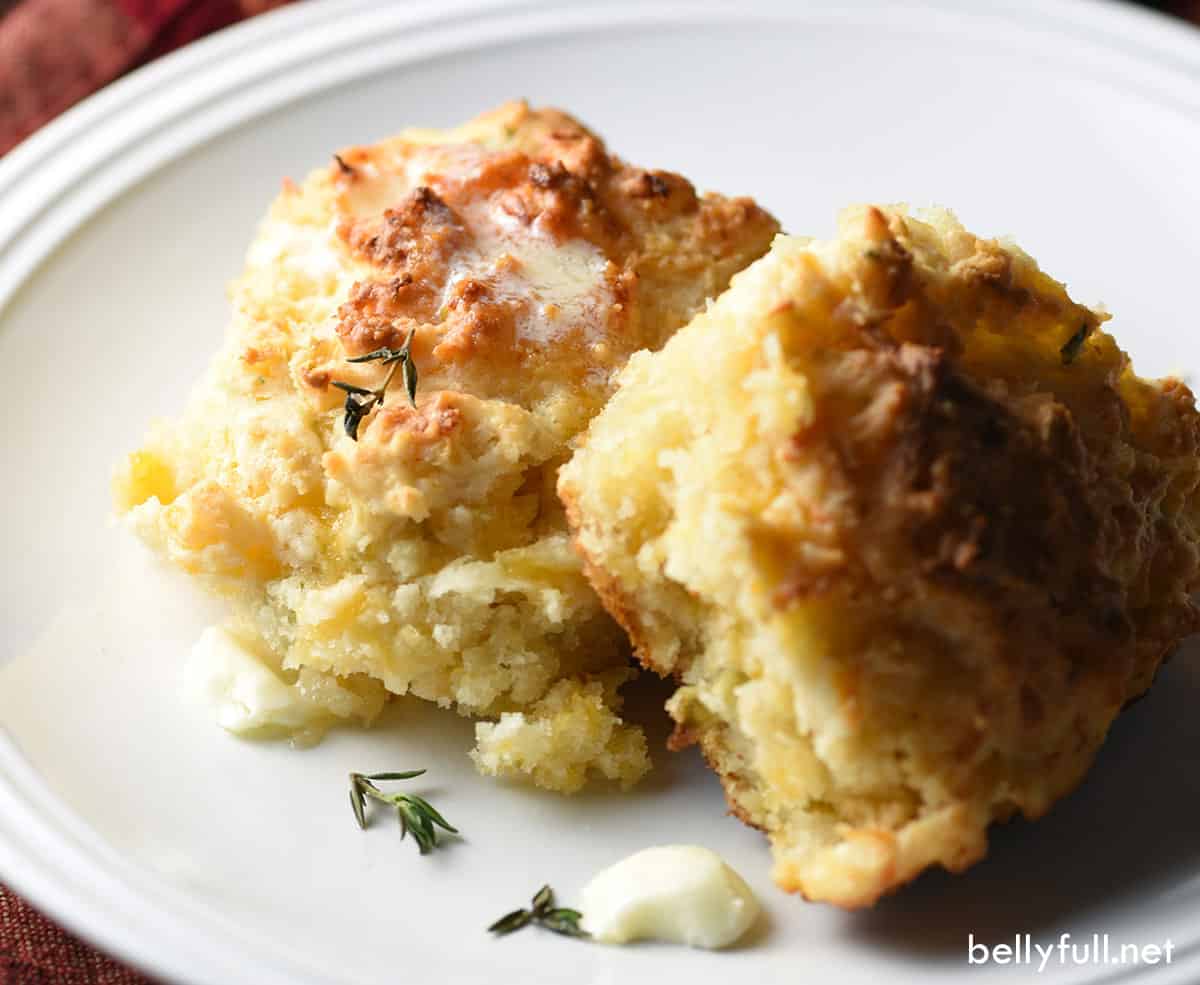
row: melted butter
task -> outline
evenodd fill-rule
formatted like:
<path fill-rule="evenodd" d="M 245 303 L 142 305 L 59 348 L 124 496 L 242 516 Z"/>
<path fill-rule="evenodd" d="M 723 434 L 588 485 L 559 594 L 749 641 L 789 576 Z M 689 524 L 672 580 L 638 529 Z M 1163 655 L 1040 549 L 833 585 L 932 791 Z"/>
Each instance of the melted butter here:
<path fill-rule="evenodd" d="M 581 238 L 561 242 L 504 211 L 494 197 L 482 197 L 453 205 L 470 233 L 470 243 L 449 258 L 442 298 L 444 310 L 456 286 L 467 278 L 487 284 L 496 299 L 519 302 L 516 327 L 517 343 L 550 344 L 570 333 L 587 345 L 600 341 L 606 332 L 608 313 L 614 300 L 609 282 L 607 257 L 597 246 Z M 489 152 L 476 144 L 464 143 L 413 148 L 392 160 L 366 161 L 357 165 L 360 178 L 342 189 L 342 206 L 349 215 L 361 220 L 373 220 L 421 185 L 436 183 L 462 187 L 470 195 L 469 183 Z"/>
<path fill-rule="evenodd" d="M 667 845 L 642 850 L 597 874 L 580 893 L 584 927 L 599 941 L 620 944 L 641 939 L 654 939 L 711 949 L 729 946 L 741 938 L 755 921 L 760 908 L 747 883 L 712 850 L 692 845 Z"/>
<path fill-rule="evenodd" d="M 401 201 L 414 189 L 427 183 L 430 161 L 422 155 L 396 164 L 396 170 L 381 169 L 375 162 L 366 162 L 355 166 L 360 173 L 359 178 L 343 185 L 340 194 L 343 208 L 348 216 L 361 220 L 376 218 Z"/>
<path fill-rule="evenodd" d="M 342 183 L 339 194 L 342 208 L 349 217 L 362 220 L 376 218 L 399 203 L 417 187 L 431 185 L 436 177 L 468 181 L 486 155 L 485 149 L 473 143 L 416 146 L 406 146 L 399 153 L 385 145 L 369 149 L 371 157 L 353 165 L 359 173 L 358 179 Z"/>
<path fill-rule="evenodd" d="M 557 246 L 536 238 L 518 246 L 514 253 L 520 264 L 519 272 L 535 302 L 523 326 L 525 337 L 538 341 L 545 341 L 554 336 L 560 325 L 567 323 L 585 327 L 585 334 L 595 335 L 602 325 L 605 310 L 612 302 L 605 276 L 607 260 L 595 246 L 582 240 L 574 240 Z"/>
<path fill-rule="evenodd" d="M 488 282 L 497 297 L 524 302 L 516 327 L 518 341 L 542 345 L 553 342 L 567 332 L 581 335 L 588 344 L 604 333 L 607 309 L 612 305 L 612 295 L 606 278 L 607 260 L 603 253 L 587 240 L 575 239 L 560 243 L 530 227 L 518 223 L 490 202 L 470 208 L 467 218 L 477 248 L 460 252 L 452 261 L 452 272 L 446 291 L 464 277 Z"/>
<path fill-rule="evenodd" d="M 326 717 L 322 710 L 306 699 L 299 689 L 283 680 L 233 634 L 221 627 L 211 626 L 204 630 L 193 648 L 185 673 L 185 687 L 211 708 L 218 725 L 236 734 L 256 734 L 266 731 L 298 732 L 311 727 Z"/>
<path fill-rule="evenodd" d="M 280 265 L 291 268 L 315 280 L 338 271 L 341 265 L 331 228 L 290 223 L 269 219 L 260 228 L 260 234 L 250 248 L 246 256 L 247 266 L 258 268 Z"/>

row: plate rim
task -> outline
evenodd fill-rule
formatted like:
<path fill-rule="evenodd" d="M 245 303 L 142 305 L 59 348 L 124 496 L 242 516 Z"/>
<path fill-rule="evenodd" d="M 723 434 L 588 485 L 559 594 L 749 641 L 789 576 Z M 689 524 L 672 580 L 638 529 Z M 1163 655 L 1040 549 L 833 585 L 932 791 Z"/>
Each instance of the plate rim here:
<path fill-rule="evenodd" d="M 85 99 L 0 158 L 0 314 L 66 238 L 100 210 L 158 170 L 212 138 L 262 114 L 345 81 L 397 68 L 414 58 L 403 54 L 330 80 L 314 79 L 299 95 L 272 90 L 272 75 L 297 72 L 307 61 L 318 63 L 383 32 L 413 31 L 403 40 L 419 52 L 423 32 L 460 33 L 469 17 L 473 29 L 510 31 L 552 12 L 561 15 L 564 32 L 590 22 L 627 23 L 631 16 L 732 14 L 719 0 L 652 0 L 642 4 L 599 0 L 460 0 L 393 3 L 388 0 L 311 0 L 279 9 L 225 29 L 139 69 Z M 303 967 L 261 939 L 243 939 L 208 906 L 197 903 L 114 852 L 53 794 L 11 740 L 0 721 L 0 879 L 62 925 L 124 961 L 166 980 L 188 983 L 234 982 L 251 969 L 259 983 L 339 983 L 351 980 Z M 1092 43 L 1119 51 L 1150 74 L 1191 82 L 1191 102 L 1200 109 L 1200 31 L 1168 16 L 1111 0 L 982 0 L 965 10 L 953 0 L 921 0 L 904 4 L 903 11 L 966 20 L 998 16 L 1027 28 L 1035 18 L 1039 33 L 1059 35 L 1070 26 L 1085 31 Z M 895 7 L 886 0 L 792 4 L 784 0 L 740 0 L 735 14 L 747 18 L 811 16 L 849 8 L 852 15 Z M 1184 983 L 1200 968 L 1200 948 L 1191 946 L 1159 981 Z M 161 126 L 167 135 L 147 151 L 136 142 Z M 244 100 L 237 113 L 219 112 L 236 94 Z M 188 129 L 187 118 L 209 112 L 206 125 Z M 1127 982 L 1150 970 L 1133 968 L 1118 977 Z"/>

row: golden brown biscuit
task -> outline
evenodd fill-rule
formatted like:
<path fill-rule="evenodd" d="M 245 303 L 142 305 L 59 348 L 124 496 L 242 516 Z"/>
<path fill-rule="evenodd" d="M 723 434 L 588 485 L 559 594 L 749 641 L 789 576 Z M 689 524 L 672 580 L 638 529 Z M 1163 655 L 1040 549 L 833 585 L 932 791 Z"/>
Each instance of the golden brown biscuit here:
<path fill-rule="evenodd" d="M 620 387 L 560 476 L 560 489 L 592 582 L 631 636 L 644 663 L 681 681 L 668 706 L 677 724 L 676 745 L 697 742 L 722 778 L 734 812 L 770 836 L 779 886 L 849 907 L 866 906 L 935 863 L 957 872 L 984 856 L 989 822 L 1019 813 L 1035 819 L 1080 781 L 1120 708 L 1148 687 L 1160 663 L 1198 621 L 1190 595 L 1200 584 L 1199 419 L 1187 386 L 1138 378 L 1096 312 L 1077 304 L 1018 247 L 974 237 L 945 211 L 916 219 L 899 208 L 858 207 L 843 214 L 839 238 L 825 243 L 780 236 L 770 254 L 733 279 L 731 288 L 656 354 L 637 354 L 621 375 Z"/>
<path fill-rule="evenodd" d="M 288 182 L 261 227 L 233 293 L 233 321 L 226 340 L 180 421 L 160 422 L 116 477 L 118 506 L 148 543 L 234 601 L 237 634 L 307 695 L 331 675 L 354 685 L 357 705 L 341 687 L 330 716 L 370 719 L 386 692 L 409 693 L 480 716 L 532 713 L 541 735 L 595 722 L 595 734 L 561 737 L 594 750 L 603 774 L 631 782 L 647 767 L 643 739 L 616 716 L 615 684 L 626 675 L 626 644 L 582 576 L 553 486 L 568 443 L 607 399 L 613 374 L 636 349 L 658 346 L 769 245 L 778 225 L 749 200 L 700 195 L 679 175 L 633 167 L 609 155 L 598 138 L 565 113 L 512 103 L 451 131 L 410 131 L 375 145 L 345 149 L 298 186 Z M 335 382 L 375 391 L 389 370 L 378 361 L 346 362 L 383 347 L 400 348 L 410 339 L 417 382 L 413 407 L 399 378 L 355 426 L 343 421 L 347 395 Z M 486 755 L 494 735 L 483 725 L 481 763 L 572 789 L 588 764 L 564 773 L 539 769 L 538 755 L 513 748 L 511 723 L 503 755 Z"/>

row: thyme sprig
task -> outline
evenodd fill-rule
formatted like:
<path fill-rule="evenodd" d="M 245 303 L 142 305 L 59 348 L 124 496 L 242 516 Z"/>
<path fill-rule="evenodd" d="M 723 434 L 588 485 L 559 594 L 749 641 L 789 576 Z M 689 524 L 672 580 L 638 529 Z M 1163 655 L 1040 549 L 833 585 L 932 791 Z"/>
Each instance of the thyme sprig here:
<path fill-rule="evenodd" d="M 383 404 L 386 392 L 398 368 L 401 372 L 405 388 L 412 406 L 416 407 L 416 395 L 418 380 L 418 372 L 411 355 L 411 345 L 415 330 L 410 331 L 403 345 L 397 348 L 382 347 L 362 355 L 349 358 L 350 363 L 379 362 L 389 367 L 387 374 L 379 388 L 373 390 L 340 381 L 331 381 L 332 385 L 346 393 L 343 421 L 344 430 L 351 439 L 356 441 L 359 427 L 364 417 L 375 407 Z"/>
<path fill-rule="evenodd" d="M 516 931 L 532 923 L 561 935 L 579 938 L 587 938 L 591 935 L 580 927 L 581 913 L 573 909 L 554 906 L 554 893 L 549 885 L 544 885 L 532 898 L 530 908 L 511 911 L 500 918 L 487 928 L 489 932 L 502 936 Z"/>
<path fill-rule="evenodd" d="M 1080 326 L 1060 348 L 1061 361 L 1063 366 L 1070 366 L 1079 355 L 1092 330 L 1091 325 L 1085 320 Z"/>
<path fill-rule="evenodd" d="M 396 809 L 403 837 L 411 832 L 423 855 L 438 844 L 437 827 L 452 833 L 458 833 L 432 805 L 423 798 L 414 794 L 391 794 L 381 791 L 373 781 L 393 781 L 410 779 L 425 774 L 424 768 L 401 772 L 389 772 L 366 775 L 358 773 L 350 773 L 350 799 L 355 818 L 361 830 L 367 828 L 366 809 L 366 798 L 390 805 Z"/>

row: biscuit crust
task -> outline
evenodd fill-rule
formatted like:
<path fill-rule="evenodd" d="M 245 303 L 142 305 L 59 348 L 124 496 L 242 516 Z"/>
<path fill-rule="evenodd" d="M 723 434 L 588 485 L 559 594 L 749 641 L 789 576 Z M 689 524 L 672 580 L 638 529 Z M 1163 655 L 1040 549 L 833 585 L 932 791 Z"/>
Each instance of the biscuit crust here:
<path fill-rule="evenodd" d="M 233 319 L 225 342 L 180 420 L 158 422 L 115 479 L 118 508 L 151 546 L 233 601 L 237 630 L 296 684 L 323 676 L 358 681 L 364 691 L 413 694 L 475 716 L 530 715 L 538 720 L 509 733 L 582 743 L 604 760 L 601 774 L 627 782 L 647 769 L 643 738 L 619 718 L 616 689 L 596 682 L 623 679 L 628 647 L 583 577 L 553 485 L 569 443 L 610 395 L 613 376 L 634 350 L 658 347 L 770 244 L 778 224 L 750 200 L 700 194 L 680 175 L 632 166 L 609 153 L 597 135 L 563 112 L 510 103 L 450 131 L 411 130 L 379 143 L 343 149 L 300 184 L 285 182 L 247 255 L 246 270 L 232 289 Z M 346 359 L 409 341 L 419 380 L 414 407 L 398 384 L 362 419 L 355 439 L 343 429 L 340 382 L 370 390 L 381 384 L 386 367 Z M 558 775 L 527 750 L 513 748 L 508 760 L 536 779 Z M 576 788 L 589 763 L 580 761 L 568 780 Z M 366 719 L 380 703 L 375 693 L 358 716 Z M 603 738 L 571 735 L 583 722 Z"/>
<path fill-rule="evenodd" d="M 867 906 L 934 863 L 958 872 L 985 855 L 987 825 L 1017 813 L 1036 819 L 1081 780 L 1119 709 L 1147 688 L 1163 658 L 1199 624 L 1191 595 L 1200 583 L 1200 418 L 1182 382 L 1141 380 L 1102 324 L 1107 316 L 1077 304 L 1013 244 L 975 238 L 945 211 L 914 217 L 901 208 L 860 207 L 844 213 L 838 239 L 823 243 L 785 237 L 659 354 L 635 357 L 559 482 L 588 576 L 646 664 L 682 683 L 668 707 L 677 724 L 675 745 L 697 742 L 723 780 L 733 811 L 771 837 L 777 882 L 787 890 L 850 907 Z"/>

